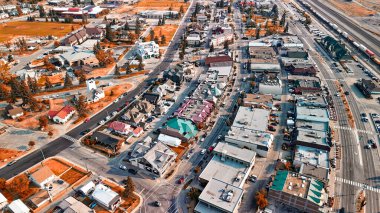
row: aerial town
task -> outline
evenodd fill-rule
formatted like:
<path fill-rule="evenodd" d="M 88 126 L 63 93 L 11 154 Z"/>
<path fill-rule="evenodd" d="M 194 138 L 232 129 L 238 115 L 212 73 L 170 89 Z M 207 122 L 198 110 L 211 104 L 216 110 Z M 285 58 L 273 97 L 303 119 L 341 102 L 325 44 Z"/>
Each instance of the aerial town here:
<path fill-rule="evenodd" d="M 0 0 L 0 212 L 13 213 L 122 213 L 126 212 L 211 213 L 373 213 L 380 212 L 380 108 L 380 2 L 375 0 L 101 0 Z"/>

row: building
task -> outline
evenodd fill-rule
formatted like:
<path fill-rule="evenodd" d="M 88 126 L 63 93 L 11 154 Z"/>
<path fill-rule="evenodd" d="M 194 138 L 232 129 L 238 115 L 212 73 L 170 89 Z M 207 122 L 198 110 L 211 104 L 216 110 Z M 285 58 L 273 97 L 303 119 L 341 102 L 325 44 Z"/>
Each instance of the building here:
<path fill-rule="evenodd" d="M 47 166 L 44 166 L 42 167 L 36 171 L 30 174 L 29 179 L 34 183 L 41 188 L 45 188 L 46 184 L 53 181 L 56 176 L 54 174 Z"/>
<path fill-rule="evenodd" d="M 296 118 L 298 122 L 298 120 L 314 122 L 329 123 L 329 114 L 327 109 L 323 108 L 317 108 L 313 106 L 297 106 L 296 109 Z"/>
<path fill-rule="evenodd" d="M 191 34 L 189 34 L 186 39 L 186 40 L 188 44 L 188 45 L 193 46 L 199 46 L 201 43 L 201 38 L 199 34 L 193 33 Z"/>
<path fill-rule="evenodd" d="M 271 73 L 278 73 L 282 70 L 281 69 L 280 65 L 277 60 L 272 58 L 273 59 L 251 59 L 251 71 L 253 72 L 260 73 L 264 72 Z"/>
<path fill-rule="evenodd" d="M 58 61 L 59 60 L 63 62 L 63 64 L 64 64 L 68 66 L 75 66 L 73 67 L 79 66 L 88 65 L 92 67 L 96 67 L 99 66 L 99 62 L 96 57 L 94 53 L 90 52 L 82 52 L 70 51 L 59 55 Z"/>
<path fill-rule="evenodd" d="M 319 78 L 316 77 L 306 76 L 288 75 L 288 82 L 294 87 L 294 91 L 293 93 L 297 94 L 312 93 L 316 93 L 321 91 L 322 90 L 321 85 Z"/>
<path fill-rule="evenodd" d="M 376 95 L 380 94 L 380 85 L 379 83 L 372 80 L 362 79 L 361 81 L 356 84 L 356 85 L 362 92 L 366 97 L 368 97 L 372 95 Z"/>
<path fill-rule="evenodd" d="M 145 100 L 154 105 L 158 105 L 162 99 L 162 95 L 160 94 L 148 92 L 147 92 L 143 94 L 142 99 Z"/>
<path fill-rule="evenodd" d="M 133 108 L 129 110 L 123 115 L 122 114 L 122 119 L 123 119 L 129 123 L 130 125 L 135 126 L 139 126 L 140 124 L 140 123 L 144 122 L 146 118 L 144 114 L 140 112 L 139 111 L 137 108 Z"/>
<path fill-rule="evenodd" d="M 125 140 L 121 138 L 105 132 L 96 131 L 90 136 L 90 140 L 94 142 L 95 148 L 99 149 L 109 154 L 117 154 L 120 149 L 124 144 Z"/>
<path fill-rule="evenodd" d="M 48 118 L 52 120 L 56 123 L 63 124 L 67 122 L 74 114 L 75 112 L 75 108 L 71 106 L 67 105 L 58 111 L 56 111 L 50 110 L 48 113 Z"/>
<path fill-rule="evenodd" d="M 250 131 L 255 131 L 266 132 L 270 113 L 270 111 L 268 110 L 256 108 L 244 107 L 240 107 L 238 111 L 234 121 L 232 125 L 232 127 L 234 127 L 242 129 L 246 129 Z"/>
<path fill-rule="evenodd" d="M 0 210 L 3 210 L 5 206 L 6 207 L 8 205 L 8 201 L 6 197 L 1 193 L 0 194 Z"/>
<path fill-rule="evenodd" d="M 95 213 L 95 210 L 91 209 L 87 206 L 81 202 L 70 196 L 61 202 L 61 203 L 56 207 L 60 209 L 62 213 Z"/>
<path fill-rule="evenodd" d="M 317 69 L 313 66 L 315 65 L 303 64 L 293 64 L 286 68 L 292 75 L 300 75 L 311 76 L 315 76 L 317 73 Z"/>
<path fill-rule="evenodd" d="M 111 122 L 108 126 L 108 127 L 111 131 L 115 131 L 115 132 L 123 135 L 127 135 L 131 130 L 131 126 L 125 123 L 118 121 L 115 121 Z"/>
<path fill-rule="evenodd" d="M 308 57 L 308 53 L 303 47 L 299 47 L 295 46 L 297 47 L 285 47 L 281 48 L 280 53 L 281 56 L 290 58 L 294 58 L 307 59 Z"/>
<path fill-rule="evenodd" d="M 136 137 L 140 137 L 144 131 L 145 130 L 141 127 L 139 127 L 135 128 L 132 132 L 133 136 Z"/>
<path fill-rule="evenodd" d="M 168 69 L 163 72 L 163 78 L 165 79 L 169 79 L 174 82 L 178 85 L 179 85 L 184 81 L 184 77 L 185 73 L 183 71 L 172 69 Z"/>
<path fill-rule="evenodd" d="M 100 183 L 95 186 L 95 189 L 91 196 L 99 205 L 109 210 L 113 210 L 112 211 L 119 207 L 121 203 L 121 198 L 118 193 L 117 193 L 113 191 L 107 186 L 106 186 L 101 183 Z"/>
<path fill-rule="evenodd" d="M 13 213 L 30 213 L 31 211 L 20 199 L 16 199 L 18 200 L 15 200 L 8 205 L 6 209 L 10 212 Z"/>
<path fill-rule="evenodd" d="M 199 125 L 203 125 L 206 123 L 214 108 L 214 103 L 206 100 L 202 101 L 200 100 L 190 99 L 186 99 L 181 105 L 174 113 L 174 115 L 183 118 L 188 119 L 192 121 L 196 124 Z"/>
<path fill-rule="evenodd" d="M 273 48 L 274 47 L 264 46 L 250 46 L 248 49 L 250 58 L 265 59 L 271 59 L 276 57 L 276 53 Z"/>
<path fill-rule="evenodd" d="M 323 150 L 330 151 L 331 147 L 331 139 L 327 133 L 322 131 L 313 130 L 307 129 L 297 128 L 294 132 L 294 134 L 292 144 L 296 145 L 300 145 L 304 146 L 318 149 Z"/>
<path fill-rule="evenodd" d="M 105 35 L 105 34 L 104 30 L 96 27 L 86 27 L 86 31 L 88 38 L 95 39 L 103 39 Z"/>
<path fill-rule="evenodd" d="M 224 45 L 225 42 L 229 42 L 230 41 L 234 38 L 234 34 L 230 31 L 229 32 L 225 32 L 222 34 L 220 34 L 212 35 L 211 40 L 211 44 L 216 47 L 217 46 Z"/>
<path fill-rule="evenodd" d="M 261 80 L 259 83 L 259 93 L 263 94 L 280 95 L 282 94 L 283 90 L 282 84 L 282 80 L 276 75 L 278 74 L 264 74 L 261 76 Z"/>
<path fill-rule="evenodd" d="M 84 185 L 78 190 L 82 195 L 86 196 L 90 194 L 95 188 L 95 183 L 92 181 L 89 182 Z"/>
<path fill-rule="evenodd" d="M 76 32 L 70 35 L 64 39 L 62 45 L 67 46 L 72 46 L 78 44 L 80 44 L 85 41 L 88 37 L 87 32 L 86 34 L 86 29 L 82 28 L 84 29 L 79 30 Z"/>
<path fill-rule="evenodd" d="M 166 122 L 166 129 L 176 132 L 177 132 L 188 140 L 195 137 L 198 133 L 198 129 L 194 123 L 190 120 L 185 119 L 181 118 L 172 118 Z"/>
<path fill-rule="evenodd" d="M 214 213 L 218 212 L 229 213 L 236 213 L 241 202 L 243 194 L 243 189 L 228 183 L 216 179 L 212 179 L 206 186 L 199 197 L 199 201 L 194 210 L 194 212 L 199 213 Z"/>
<path fill-rule="evenodd" d="M 145 59 L 154 58 L 159 56 L 159 45 L 154 42 L 155 41 L 151 41 L 149 42 L 137 42 L 135 46 L 135 51 L 134 49 L 135 54 L 143 59 Z"/>
<path fill-rule="evenodd" d="M 204 187 L 208 184 L 210 180 L 214 178 L 230 184 L 237 187 L 242 188 L 254 164 L 255 160 L 256 152 L 246 149 L 242 149 L 224 142 L 220 142 L 213 150 L 213 157 L 207 165 L 202 172 L 199 177 L 199 181 Z"/>
<path fill-rule="evenodd" d="M 323 208 L 327 202 L 328 196 L 324 188 L 324 184 L 316 179 L 307 177 L 300 174 L 281 170 L 277 172 L 277 173 L 268 193 L 269 198 L 293 208 L 295 208 L 303 212 L 318 213 L 323 212 Z"/>
<path fill-rule="evenodd" d="M 177 156 L 177 154 L 171 150 L 168 146 L 161 142 L 160 141 L 156 142 L 152 142 L 151 138 L 147 138 L 142 142 L 136 144 L 131 153 L 129 157 L 128 162 L 137 167 L 141 169 L 147 173 L 156 175 L 162 177 L 168 169 L 174 162 Z"/>
<path fill-rule="evenodd" d="M 17 107 L 13 105 L 10 104 L 5 108 L 7 112 L 7 116 L 13 119 L 16 119 L 24 115 L 24 112 L 22 108 L 21 107 Z"/>
<path fill-rule="evenodd" d="M 296 145 L 295 148 L 293 162 L 293 166 L 298 169 L 300 169 L 303 164 L 305 164 L 326 169 L 328 173 L 328 171 L 330 162 L 329 157 L 329 152 L 325 150 L 321 150 L 316 148 L 308 147 L 300 145 Z"/>
<path fill-rule="evenodd" d="M 213 66 L 213 64 L 223 62 L 227 62 L 231 64 L 232 66 L 232 61 L 233 61 L 231 57 L 227 55 L 223 55 L 221 56 L 215 56 L 207 57 L 205 60 L 205 64 L 210 67 L 211 66 Z"/>
<path fill-rule="evenodd" d="M 142 11 L 138 14 L 142 17 L 148 19 L 161 19 L 165 17 L 167 19 L 172 19 L 177 18 L 179 17 L 179 13 L 176 11 L 168 11 L 150 10 L 144 10 L 146 11 Z"/>
<path fill-rule="evenodd" d="M 351 60 L 352 58 L 349 53 L 345 46 L 338 41 L 334 39 L 334 38 L 330 36 L 327 36 L 320 41 L 320 42 L 325 49 L 329 52 L 332 57 L 339 61 L 342 60 Z"/>
<path fill-rule="evenodd" d="M 223 81 L 223 83 L 210 82 L 205 81 L 201 82 L 193 93 L 191 97 L 193 98 L 191 99 L 204 100 L 210 101 L 216 103 L 223 93 L 224 89 L 226 85 Z M 217 76 L 215 72 L 215 77 L 213 81 L 217 79 Z M 209 80 L 211 79 L 206 79 Z"/>
<path fill-rule="evenodd" d="M 90 79 L 86 80 L 86 85 L 87 89 L 85 95 L 85 101 L 88 103 L 93 103 L 97 102 L 105 97 L 105 94 L 103 89 L 101 89 L 97 88 L 96 82 L 95 79 Z M 79 97 L 81 96 L 76 96 L 76 99 L 79 100 Z"/>

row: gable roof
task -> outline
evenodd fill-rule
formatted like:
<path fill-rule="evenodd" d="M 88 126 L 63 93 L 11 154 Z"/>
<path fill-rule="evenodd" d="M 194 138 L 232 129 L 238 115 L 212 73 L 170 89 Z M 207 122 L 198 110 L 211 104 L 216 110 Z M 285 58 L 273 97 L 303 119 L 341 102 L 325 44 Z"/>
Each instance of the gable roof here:
<path fill-rule="evenodd" d="M 49 167 L 45 166 L 43 166 L 43 167 L 39 169 L 33 173 L 31 175 L 34 180 L 39 183 L 40 183 L 44 181 L 48 178 L 52 176 L 54 176 L 54 174 L 50 169 Z"/>
<path fill-rule="evenodd" d="M 205 63 L 206 65 L 210 65 L 212 63 L 223 62 L 232 61 L 232 58 L 230 56 L 224 55 L 225 56 L 220 56 L 208 57 L 205 59 Z"/>
<path fill-rule="evenodd" d="M 53 117 L 57 116 L 62 119 L 64 119 L 73 111 L 75 111 L 75 108 L 71 106 L 67 105 L 65 106 L 53 116 Z"/>
<path fill-rule="evenodd" d="M 108 128 L 112 129 L 116 131 L 124 132 L 125 130 L 129 129 L 130 126 L 129 125 L 119 121 L 114 121 L 110 123 L 108 127 Z"/>

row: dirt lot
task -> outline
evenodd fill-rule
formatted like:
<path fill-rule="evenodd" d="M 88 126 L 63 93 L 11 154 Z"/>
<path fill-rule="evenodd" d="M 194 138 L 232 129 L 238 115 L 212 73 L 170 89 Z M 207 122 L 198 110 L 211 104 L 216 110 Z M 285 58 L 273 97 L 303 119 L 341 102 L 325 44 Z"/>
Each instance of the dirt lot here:
<path fill-rule="evenodd" d="M 56 175 L 58 176 L 62 174 L 64 172 L 70 168 L 69 166 L 65 164 L 54 159 L 50 159 L 44 162 L 45 167 L 46 166 L 49 167 L 52 172 Z"/>
<path fill-rule="evenodd" d="M 72 168 L 61 176 L 61 179 L 65 181 L 66 182 L 71 185 L 75 183 L 83 177 L 85 176 L 85 174 L 81 172 L 76 169 Z"/>
<path fill-rule="evenodd" d="M 51 22 L 8 22 L 0 25 L 0 42 L 7 41 L 15 37 L 20 36 L 46 36 L 51 35 L 61 37 L 65 35 L 70 32 L 71 32 L 72 26 L 76 29 L 80 27 L 80 25 L 76 24 L 53 23 Z"/>
<path fill-rule="evenodd" d="M 338 8 L 345 13 L 350 16 L 362 17 L 376 14 L 376 11 L 368 9 L 354 2 L 347 2 L 343 0 L 327 0 L 336 7 Z"/>
<path fill-rule="evenodd" d="M 168 10 L 171 6 L 173 11 L 179 11 L 181 5 L 183 5 L 185 11 L 186 11 L 190 4 L 188 3 L 184 3 L 183 0 L 143 0 L 145 1 L 140 1 L 137 3 L 133 5 L 129 6 L 125 5 L 116 10 L 116 13 L 129 13 L 127 14 L 133 15 L 139 12 L 146 10 Z"/>
<path fill-rule="evenodd" d="M 0 161 L 4 161 L 5 160 L 10 161 L 10 159 L 15 158 L 23 154 L 24 153 L 23 151 L 13 150 L 8 149 L 0 148 Z"/>
<path fill-rule="evenodd" d="M 94 69 L 94 70 L 87 74 L 85 74 L 86 78 L 86 79 L 93 78 L 100 76 L 103 77 L 101 76 L 105 76 L 110 72 L 111 68 L 115 65 L 113 64 L 108 65 L 107 67 Z M 109 73 L 111 74 L 112 74 L 114 73 Z"/>
<path fill-rule="evenodd" d="M 160 43 L 158 44 L 161 46 L 168 46 L 169 43 L 173 37 L 178 27 L 178 25 L 173 25 L 167 24 L 163 26 L 155 26 L 153 29 L 153 30 L 155 34 L 159 39 Z M 161 44 L 161 37 L 163 34 L 166 38 L 166 40 L 165 44 Z M 149 35 L 148 36 L 149 38 Z"/>

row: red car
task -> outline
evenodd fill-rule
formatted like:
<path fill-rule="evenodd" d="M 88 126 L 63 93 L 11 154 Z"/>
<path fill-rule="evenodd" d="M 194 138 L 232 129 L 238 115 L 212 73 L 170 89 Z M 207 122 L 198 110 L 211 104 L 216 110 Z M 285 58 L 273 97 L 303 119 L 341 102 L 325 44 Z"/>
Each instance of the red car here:
<path fill-rule="evenodd" d="M 86 123 L 90 121 L 90 118 L 86 118 L 84 122 Z"/>
<path fill-rule="evenodd" d="M 128 106 L 129 104 L 128 100 L 125 104 L 125 106 Z"/>
<path fill-rule="evenodd" d="M 180 184 L 184 183 L 184 179 L 185 181 L 184 177 L 182 177 L 178 180 L 178 184 Z"/>

